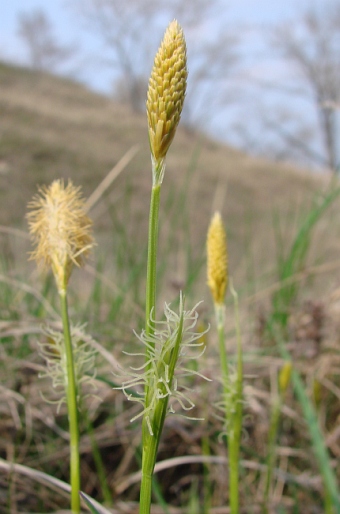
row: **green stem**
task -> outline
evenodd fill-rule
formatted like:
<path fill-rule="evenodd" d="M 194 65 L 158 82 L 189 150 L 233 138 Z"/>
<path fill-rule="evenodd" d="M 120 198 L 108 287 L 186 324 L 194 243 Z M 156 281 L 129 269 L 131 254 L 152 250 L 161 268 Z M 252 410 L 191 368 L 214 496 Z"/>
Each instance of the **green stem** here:
<path fill-rule="evenodd" d="M 237 386 L 234 399 L 230 393 L 230 378 L 227 351 L 225 344 L 225 333 L 224 329 L 225 309 L 224 304 L 215 304 L 215 309 L 218 335 L 224 398 L 226 414 L 229 466 L 229 496 L 230 510 L 231 514 L 239 514 L 239 464 L 242 415 L 242 357 L 239 333 L 237 335 L 238 346 L 237 367 Z"/>
<path fill-rule="evenodd" d="M 139 514 L 149 514 L 151 508 L 152 486 L 152 478 L 157 455 L 158 448 L 162 431 L 164 424 L 168 403 L 168 396 L 159 400 L 158 404 L 155 410 L 152 426 L 153 433 L 151 433 L 145 417 L 143 418 L 142 433 L 143 444 L 142 467 L 142 472 L 140 498 L 140 509 Z"/>
<path fill-rule="evenodd" d="M 218 334 L 219 348 L 221 367 L 222 377 L 223 381 L 224 393 L 227 394 L 229 389 L 228 385 L 229 379 L 229 369 L 227 353 L 225 343 L 225 332 L 224 328 L 225 320 L 225 308 L 224 304 L 215 304 L 215 309 L 217 328 Z"/>
<path fill-rule="evenodd" d="M 153 165 L 153 185 L 151 193 L 149 220 L 148 245 L 147 271 L 146 288 L 145 332 L 148 337 L 154 333 L 154 323 L 151 318 L 151 313 L 155 319 L 156 292 L 157 262 L 158 232 L 161 181 L 155 180 L 155 170 Z M 161 429 L 159 433 L 151 435 L 149 431 L 149 427 L 144 416 L 142 426 L 142 442 L 143 446 L 142 461 L 142 474 L 140 496 L 140 514 L 149 514 L 151 506 L 152 486 L 152 478 L 157 452 Z M 149 387 L 146 386 L 145 390 L 146 404 L 148 403 L 149 391 Z M 150 349 L 146 351 L 146 360 L 149 361 L 149 355 Z M 162 425 L 165 416 L 163 416 Z"/>
<path fill-rule="evenodd" d="M 157 184 L 152 187 L 150 207 L 149 222 L 148 250 L 147 269 L 146 298 L 145 327 L 146 336 L 153 334 L 154 328 L 154 324 L 150 318 L 151 312 L 155 317 L 156 282 L 157 247 L 158 243 L 158 222 L 159 216 L 160 194 L 161 185 Z"/>
<path fill-rule="evenodd" d="M 152 484 L 152 477 L 156 460 L 158 448 L 163 428 L 168 406 L 169 395 L 167 393 L 167 387 L 161 382 L 152 385 L 152 379 L 148 388 L 145 403 L 147 409 L 150 404 L 150 395 L 152 396 L 154 392 L 151 387 L 158 387 L 160 396 L 154 409 L 144 415 L 142 426 L 143 453 L 142 460 L 142 475 L 140 497 L 140 514 L 149 514 L 151 506 Z M 168 368 L 169 382 L 168 387 L 171 388 L 183 334 L 183 311 L 181 306 L 181 316 L 177 333 L 176 342 L 171 351 L 165 351 L 158 365 L 159 368 L 157 374 L 160 376 L 164 376 Z M 182 307 L 182 299 L 180 303 Z"/>
<path fill-rule="evenodd" d="M 160 399 L 155 409 L 151 423 L 153 434 L 150 433 L 150 429 L 145 416 L 143 417 L 142 432 L 143 445 L 142 468 L 142 473 L 140 497 L 140 514 L 149 514 L 151 506 L 152 484 L 152 477 L 156 460 L 158 448 L 163 428 L 168 406 L 168 396 Z"/>
<path fill-rule="evenodd" d="M 71 495 L 71 508 L 73 514 L 80 514 L 80 498 L 79 494 L 80 488 L 80 468 L 79 445 L 79 431 L 78 416 L 77 393 L 73 355 L 70 327 L 67 302 L 66 291 L 61 291 L 60 295 L 62 319 L 64 334 L 67 374 L 67 379 L 66 392 L 68 411 L 70 442 L 70 473 Z"/>
<path fill-rule="evenodd" d="M 230 487 L 231 489 L 231 513 L 239 514 L 239 468 L 240 448 L 242 429 L 243 403 L 243 358 L 240 326 L 238 302 L 238 296 L 231 283 L 230 286 L 230 290 L 234 299 L 235 326 L 237 345 L 237 374 L 235 395 L 233 409 L 234 409 L 233 420 L 233 436 L 231 458 L 230 466 L 233 466 L 233 473 L 232 471 L 233 482 Z"/>
<path fill-rule="evenodd" d="M 150 474 L 146 471 L 142 469 L 141 487 L 140 494 L 140 507 L 139 514 L 150 514 L 151 505 L 152 485 L 152 473 Z"/>
<path fill-rule="evenodd" d="M 243 354 L 241 337 L 240 322 L 239 316 L 238 295 L 234 289 L 232 284 L 230 284 L 230 290 L 232 294 L 234 301 L 235 324 L 235 328 L 237 345 L 237 375 L 236 398 L 237 402 L 236 407 L 236 414 L 237 430 L 238 436 L 240 439 L 242 426 L 243 402 Z"/>
<path fill-rule="evenodd" d="M 154 469 L 156 458 L 158 446 L 158 442 L 156 437 L 151 435 L 147 426 L 143 426 L 143 448 L 142 471 L 141 485 L 140 496 L 140 507 L 139 514 L 150 514 L 152 492 L 152 477 Z"/>

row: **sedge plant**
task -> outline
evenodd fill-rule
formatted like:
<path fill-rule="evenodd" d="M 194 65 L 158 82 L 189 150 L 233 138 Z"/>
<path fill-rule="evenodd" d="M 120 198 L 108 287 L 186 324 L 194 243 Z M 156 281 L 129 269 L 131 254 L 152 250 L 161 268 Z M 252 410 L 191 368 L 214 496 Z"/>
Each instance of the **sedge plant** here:
<path fill-rule="evenodd" d="M 184 297 L 180 294 L 178 314 L 165 303 L 164 313 L 165 321 L 158 321 L 156 317 L 156 278 L 160 195 L 165 169 L 165 159 L 179 123 L 186 91 L 187 74 L 186 45 L 183 30 L 175 19 L 166 29 L 163 40 L 156 55 L 149 82 L 146 105 L 152 168 L 152 183 L 149 220 L 146 293 L 145 328 L 139 338 L 145 347 L 145 363 L 139 368 L 131 370 L 129 378 L 121 387 L 130 400 L 139 402 L 142 406 L 142 410 L 132 421 L 142 416 L 142 473 L 140 495 L 140 514 L 150 514 L 152 491 L 152 479 L 160 440 L 166 415 L 175 412 L 176 402 L 185 412 L 195 407 L 185 387 L 180 382 L 181 375 L 200 374 L 196 371 L 185 367 L 183 363 L 186 359 L 198 357 L 193 350 L 198 347 L 200 354 L 204 352 L 205 347 L 201 339 L 203 333 L 194 331 L 198 319 L 197 306 L 190 310 L 185 310 Z M 128 392 L 133 387 L 142 388 L 142 393 L 138 396 Z"/>
<path fill-rule="evenodd" d="M 165 169 L 165 158 L 172 142 L 179 122 L 185 98 L 188 72 L 187 71 L 186 44 L 183 31 L 175 19 L 169 26 L 165 32 L 163 40 L 155 57 L 149 83 L 146 106 L 152 169 L 152 184 L 149 221 L 146 297 L 145 329 L 140 339 L 146 345 L 146 354 L 145 373 L 143 378 L 136 377 L 136 381 L 143 384 L 144 390 L 142 401 L 143 406 L 142 437 L 142 478 L 140 496 L 140 514 L 149 514 L 151 505 L 152 479 L 159 444 L 167 411 L 174 412 L 171 397 L 176 398 L 184 410 L 192 409 L 194 405 L 188 396 L 179 390 L 177 373 L 180 369 L 180 361 L 185 352 L 185 347 L 202 346 L 202 343 L 196 342 L 202 335 L 192 331 L 198 319 L 196 309 L 184 311 L 184 298 L 180 295 L 179 314 L 175 314 L 166 304 L 164 313 L 166 320 L 165 328 L 160 329 L 156 317 L 156 283 L 157 249 L 160 195 Z M 184 373 L 188 373 L 187 368 Z"/>
<path fill-rule="evenodd" d="M 176 132 L 184 102 L 187 80 L 186 47 L 183 31 L 175 19 L 168 27 L 156 56 L 150 78 L 146 104 L 152 167 L 152 183 L 150 207 L 147 266 L 145 328 L 139 338 L 145 347 L 145 360 L 143 365 L 128 372 L 128 378 L 120 387 L 130 400 L 139 402 L 143 409 L 131 421 L 142 416 L 142 475 L 140 497 L 140 513 L 149 514 L 151 506 L 152 478 L 159 444 L 166 414 L 176 412 L 176 404 L 186 412 L 195 406 L 188 393 L 188 388 L 180 383 L 181 375 L 195 374 L 205 378 L 191 366 L 185 367 L 184 363 L 186 359 L 196 358 L 206 350 L 202 338 L 202 331 L 194 331 L 198 319 L 197 304 L 193 309 L 185 310 L 184 296 L 180 293 L 178 314 L 165 303 L 164 321 L 156 321 L 156 278 L 160 193 L 164 175 L 166 155 Z M 61 304 L 65 346 L 65 385 L 68 407 L 70 431 L 72 507 L 73 514 L 79 512 L 80 467 L 79 462 L 78 392 L 67 304 L 67 286 L 73 265 L 80 265 L 93 244 L 89 231 L 91 223 L 87 217 L 78 191 L 71 183 L 65 188 L 63 182 L 55 181 L 50 188 L 43 190 L 30 206 L 32 210 L 29 214 L 30 231 L 37 248 L 32 257 L 51 267 L 56 281 Z M 92 512 L 98 512 L 91 500 L 82 496 Z M 69 231 L 74 223 L 80 223 L 79 230 Z M 66 202 L 70 199 L 71 206 Z"/>
<path fill-rule="evenodd" d="M 68 411 L 70 442 L 70 464 L 71 508 L 73 514 L 78 514 L 80 510 L 80 468 L 79 445 L 79 392 L 80 382 L 85 375 L 84 370 L 84 365 L 89 364 L 88 356 L 82 350 L 79 339 L 72 333 L 68 311 L 67 290 L 73 267 L 83 265 L 86 257 L 94 244 L 91 232 L 92 223 L 86 214 L 84 201 L 79 188 L 75 187 L 70 181 L 66 186 L 61 180 L 55 180 L 49 187 L 41 188 L 38 195 L 29 204 L 30 211 L 27 216 L 31 235 L 35 249 L 31 255 L 32 259 L 52 270 L 58 290 L 63 328 L 63 334 L 48 330 L 49 344 L 43 348 L 43 355 L 47 361 L 47 367 L 50 371 L 55 385 L 64 387 Z M 75 361 L 75 349 L 78 357 Z"/>
<path fill-rule="evenodd" d="M 155 334 L 156 278 L 157 252 L 160 194 L 164 176 L 166 155 L 175 135 L 182 111 L 186 91 L 187 73 L 186 45 L 183 30 L 175 19 L 168 27 L 155 58 L 149 82 L 146 106 L 152 169 L 152 184 L 150 205 L 147 268 L 145 327 L 146 361 L 146 371 L 148 375 L 144 385 L 144 412 L 142 426 L 142 479 L 140 497 L 140 512 L 144 514 L 150 513 L 152 485 L 152 477 L 159 443 L 168 406 L 168 401 L 174 378 L 174 373 L 182 342 L 184 326 L 184 316 L 183 301 L 180 302 L 180 312 L 173 332 L 167 334 L 163 348 L 157 358 L 157 336 L 161 334 Z"/>
<path fill-rule="evenodd" d="M 186 45 L 183 31 L 175 19 L 167 28 L 163 40 L 155 57 L 153 68 L 151 73 L 147 95 L 146 109 L 148 122 L 148 129 L 152 167 L 152 184 L 149 219 L 146 298 L 145 329 L 147 334 L 152 334 L 154 326 L 151 317 L 151 313 L 155 309 L 156 299 L 156 272 L 159 212 L 161 187 L 164 176 L 166 155 L 175 135 L 180 118 L 185 98 L 188 72 L 187 71 Z"/>
<path fill-rule="evenodd" d="M 216 212 L 212 219 L 208 230 L 207 241 L 207 266 L 208 284 L 213 298 L 216 320 L 221 368 L 223 392 L 223 399 L 222 404 L 224 413 L 228 447 L 229 483 L 229 498 L 231 514 L 239 514 L 239 467 L 240 443 L 242 427 L 243 374 L 242 350 L 240 337 L 238 317 L 237 296 L 232 288 L 235 303 L 237 342 L 237 356 L 236 371 L 232 370 L 226 347 L 225 324 L 225 298 L 228 281 L 228 269 L 227 238 L 220 213 Z"/>

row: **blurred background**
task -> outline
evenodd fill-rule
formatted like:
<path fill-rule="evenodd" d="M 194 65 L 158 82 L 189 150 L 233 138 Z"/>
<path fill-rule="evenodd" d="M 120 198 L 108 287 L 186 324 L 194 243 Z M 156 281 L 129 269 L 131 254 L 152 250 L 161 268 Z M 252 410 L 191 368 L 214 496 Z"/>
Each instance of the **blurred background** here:
<path fill-rule="evenodd" d="M 129 105 L 135 111 L 144 110 L 145 93 L 154 55 L 166 26 L 171 19 L 177 18 L 184 28 L 188 47 L 189 69 L 189 86 L 183 121 L 189 130 L 208 133 L 218 140 L 244 150 L 248 153 L 292 162 L 313 170 L 336 170 L 339 163 L 339 121 L 337 113 L 340 87 L 340 2 L 336 0 L 243 0 L 236 2 L 225 0 L 130 0 L 126 2 L 115 0 L 14 0 L 3 3 L 0 23 L 0 60 L 69 77 L 85 84 L 90 88 Z"/>
<path fill-rule="evenodd" d="M 198 370 L 214 378 L 219 362 L 213 307 L 206 279 L 206 233 L 213 212 L 220 210 L 227 230 L 230 276 L 239 295 L 245 370 L 245 433 L 242 457 L 250 464 L 241 483 L 244 512 L 259 512 L 265 485 L 264 467 L 273 401 L 277 390 L 276 378 L 283 363 L 271 326 L 277 327 L 277 341 L 285 341 L 296 369 L 300 372 L 313 399 L 339 482 L 340 470 L 340 215 L 340 194 L 336 174 L 339 168 L 340 20 L 340 0 L 13 0 L 1 3 L 0 36 L 0 460 L 0 512 L 56 512 L 68 507 L 68 499 L 42 486 L 36 495 L 36 480 L 12 472 L 12 461 L 68 482 L 67 412 L 41 400 L 54 397 L 40 356 L 39 341 L 44 341 L 41 324 L 60 329 L 59 300 L 53 280 L 29 261 L 30 244 L 26 217 L 27 206 L 39 187 L 60 178 L 80 186 L 87 199 L 97 245 L 84 270 L 74 270 L 68 297 L 73 324 L 87 329 L 84 338 L 98 350 L 98 398 L 86 400 L 91 426 L 85 418 L 81 428 L 82 481 L 85 492 L 101 501 L 114 502 L 115 514 L 135 512 L 139 485 L 130 479 L 138 468 L 140 424 L 128 422 L 136 414 L 134 402 L 125 402 L 121 391 L 113 390 L 112 357 L 123 366 L 131 365 L 130 356 L 121 352 L 135 348 L 136 338 L 144 326 L 145 279 L 151 172 L 145 102 L 148 79 L 165 27 L 175 17 L 183 27 L 187 43 L 189 75 L 187 96 L 182 119 L 167 157 L 160 211 L 160 234 L 157 277 L 158 301 L 156 316 L 160 318 L 164 301 L 175 302 L 181 289 L 190 308 L 200 300 L 201 330 L 213 325 L 205 340 L 207 351 Z M 280 437 L 273 513 L 325 513 L 320 472 L 312 453 L 307 427 L 295 395 L 289 391 Z M 158 475 L 164 500 L 182 512 L 228 513 L 225 474 L 219 466 L 203 467 L 194 463 L 179 467 L 173 466 Z M 224 446 L 220 444 L 221 423 L 213 409 L 220 396 L 218 379 L 209 388 L 195 385 L 198 417 L 204 412 L 205 423 L 175 419 L 167 424 L 159 460 L 189 455 L 225 456 Z M 228 293 L 226 327 L 231 355 L 236 345 L 233 297 Z"/>

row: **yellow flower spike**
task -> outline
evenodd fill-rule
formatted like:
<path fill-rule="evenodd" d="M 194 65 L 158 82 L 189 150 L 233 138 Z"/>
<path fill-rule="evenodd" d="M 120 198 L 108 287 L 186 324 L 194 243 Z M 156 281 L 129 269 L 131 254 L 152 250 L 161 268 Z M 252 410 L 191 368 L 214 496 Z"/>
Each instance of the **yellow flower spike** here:
<path fill-rule="evenodd" d="M 207 268 L 208 282 L 214 302 L 219 305 L 224 303 L 225 296 L 228 280 L 228 267 L 227 242 L 226 233 L 222 221 L 220 213 L 216 212 L 211 221 L 208 232 L 207 241 Z"/>
<path fill-rule="evenodd" d="M 44 187 L 39 190 L 39 194 L 35 196 L 28 206 L 32 210 L 27 215 L 31 237 L 37 249 L 31 253 L 31 258 L 47 267 L 51 267 L 56 281 L 59 293 L 65 293 L 73 265 L 81 266 L 94 243 L 91 233 L 92 221 L 87 217 L 84 207 L 84 200 L 80 192 L 80 188 L 75 187 L 70 180 L 67 186 L 60 180 L 56 180 L 48 187 Z"/>
<path fill-rule="evenodd" d="M 159 175 L 162 175 L 163 162 L 173 139 L 179 122 L 183 106 L 185 96 L 188 71 L 187 73 L 186 45 L 183 32 L 178 22 L 174 20 L 170 24 L 165 32 L 163 40 L 155 58 L 153 67 L 149 81 L 146 106 L 148 123 L 150 147 L 155 169 L 159 171 Z M 161 182 L 162 178 L 156 177 Z"/>
<path fill-rule="evenodd" d="M 286 393 L 288 386 L 290 382 L 292 370 L 292 364 L 290 361 L 286 361 L 282 367 L 279 373 L 278 381 L 279 385 L 279 390 L 280 394 L 284 395 Z"/>

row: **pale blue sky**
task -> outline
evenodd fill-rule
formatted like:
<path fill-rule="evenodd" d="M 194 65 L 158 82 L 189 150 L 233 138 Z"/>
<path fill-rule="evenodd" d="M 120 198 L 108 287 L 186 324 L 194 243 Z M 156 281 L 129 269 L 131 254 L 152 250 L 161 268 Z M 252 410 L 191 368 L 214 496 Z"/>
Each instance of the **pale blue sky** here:
<path fill-rule="evenodd" d="M 68 7 L 66 0 L 2 0 L 0 23 L 0 58 L 23 64 L 27 58 L 27 54 L 25 46 L 18 36 L 17 32 L 18 24 L 18 13 L 39 9 L 44 10 L 53 24 L 57 38 L 65 44 L 72 44 L 78 42 L 81 46 L 85 55 L 90 56 L 91 68 L 95 65 L 95 56 L 100 44 L 92 34 L 82 31 L 80 22 Z M 286 20 L 292 19 L 308 5 L 322 4 L 322 0 L 225 0 L 225 10 L 221 14 L 228 25 L 233 27 L 240 26 L 240 30 L 244 31 L 245 44 L 251 49 L 258 48 L 258 40 L 261 27 L 271 25 Z M 104 91 L 110 89 L 110 83 L 107 70 L 101 70 L 97 68 L 94 72 L 80 72 L 78 68 L 76 73 L 92 87 Z"/>
<path fill-rule="evenodd" d="M 267 35 L 267 30 L 282 22 L 295 22 L 309 6 L 319 10 L 324 9 L 326 0 L 220 0 L 223 6 L 216 22 L 224 21 L 227 30 L 232 29 L 239 35 L 243 67 L 233 78 L 235 88 L 243 88 L 241 102 L 230 105 L 226 110 L 216 113 L 212 122 L 206 121 L 206 129 L 218 138 L 236 145 L 243 145 L 244 127 L 241 126 L 241 137 L 235 128 L 239 120 L 249 120 L 247 127 L 250 131 L 249 139 L 251 147 L 252 130 L 256 138 L 262 129 L 257 123 L 263 110 L 281 101 L 273 92 L 261 97 L 258 81 L 279 81 L 291 72 L 283 61 L 278 60 L 269 50 Z M 60 43 L 67 45 L 78 45 L 79 49 L 77 56 L 63 71 L 95 90 L 105 93 L 111 93 L 114 70 L 104 65 L 99 56 L 104 53 L 101 41 L 91 33 L 83 29 L 81 21 L 70 7 L 72 0 L 1 0 L 0 31 L 0 59 L 24 65 L 28 59 L 27 48 L 18 36 L 18 14 L 39 9 L 43 10 L 53 25 L 55 36 Z M 315 123 L 315 112 L 302 102 L 293 108 L 301 113 L 301 118 L 310 119 L 311 124 Z M 273 136 L 269 132 L 263 140 L 267 149 Z M 254 145 L 253 151 L 263 151 Z M 214 19 L 208 29 L 213 29 Z M 191 0 L 192 5 L 195 6 L 195 0 Z M 244 89 L 244 83 L 250 84 Z"/>

